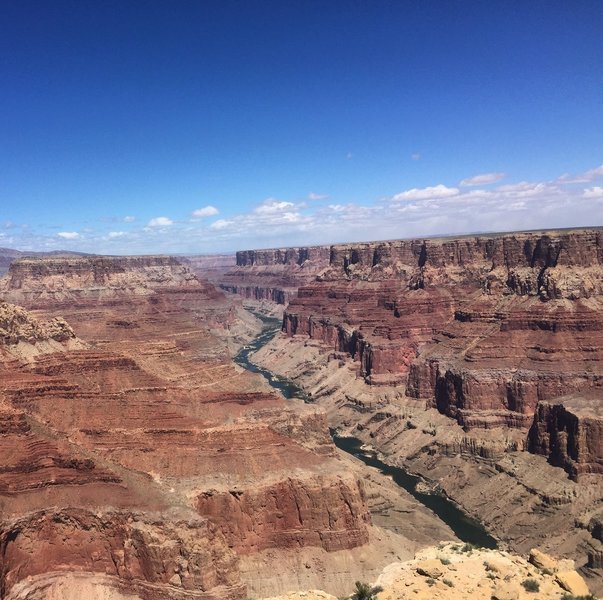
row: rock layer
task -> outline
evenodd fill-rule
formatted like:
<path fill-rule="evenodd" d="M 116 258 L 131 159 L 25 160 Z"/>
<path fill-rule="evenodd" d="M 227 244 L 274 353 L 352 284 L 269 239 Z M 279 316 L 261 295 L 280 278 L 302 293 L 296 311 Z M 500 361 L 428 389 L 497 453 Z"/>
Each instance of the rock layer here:
<path fill-rule="evenodd" d="M 269 301 L 277 304 L 286 305 L 295 294 L 300 286 L 314 279 L 317 274 L 329 264 L 330 251 L 328 247 L 315 246 L 311 247 L 239 251 L 236 255 L 236 268 L 232 269 L 226 273 L 218 280 L 221 288 L 229 292 L 240 295 L 247 299 L 258 301 Z"/>
<path fill-rule="evenodd" d="M 603 231 L 596 229 L 341 245 L 331 247 L 329 266 L 311 283 L 301 287 L 284 312 L 283 329 L 288 339 L 277 340 L 255 356 L 261 366 L 291 376 L 328 410 L 332 424 L 375 446 L 391 464 L 403 464 L 427 477 L 514 548 L 524 552 L 533 534 L 585 566 L 598 564 L 601 548 L 597 537 L 588 535 L 590 518 L 603 510 L 601 475 L 601 398 L 603 371 Z"/>
<path fill-rule="evenodd" d="M 112 587 L 141 598 L 242 598 L 245 593 L 232 549 L 247 557 L 266 548 L 339 551 L 359 547 L 367 543 L 370 519 L 366 502 L 355 478 L 348 476 L 330 441 L 324 418 L 314 409 L 289 406 L 257 376 L 234 366 L 229 349 L 250 339 L 258 324 L 240 316 L 240 306 L 170 257 L 116 257 L 16 260 L 0 286 L 0 295 L 27 306 L 30 312 L 5 303 L 0 305 L 0 429 L 0 503 L 0 531 L 4 531 L 4 594 L 35 596 L 45 590 L 78 584 L 63 577 L 76 572 L 91 574 L 80 580 L 83 589 Z M 240 493 L 239 512 L 223 502 Z M 279 519 L 272 514 L 273 502 L 279 503 Z M 15 352 L 25 344 L 37 352 Z M 65 320 L 55 320 L 58 310 Z"/>

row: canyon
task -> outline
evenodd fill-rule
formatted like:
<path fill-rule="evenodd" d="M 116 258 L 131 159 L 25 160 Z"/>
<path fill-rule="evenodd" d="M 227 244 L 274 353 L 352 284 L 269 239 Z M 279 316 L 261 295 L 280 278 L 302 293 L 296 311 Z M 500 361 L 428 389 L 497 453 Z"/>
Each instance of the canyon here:
<path fill-rule="evenodd" d="M 241 251 L 234 255 L 176 257 L 10 256 L 0 286 L 0 598 L 131 600 L 239 599 L 321 588 L 320 597 L 352 593 L 354 580 L 383 583 L 382 597 L 525 597 L 524 578 L 538 580 L 543 598 L 561 598 L 564 593 L 603 592 L 603 230 L 587 229 Z M 441 496 L 481 524 L 498 543 L 499 549 L 476 550 L 459 543 L 452 529 L 420 501 L 421 494 Z M 387 470 L 379 470 L 335 447 L 335 440 L 357 440 L 361 452 L 383 465 L 411 474 L 418 494 L 399 487 Z M 281 395 L 275 376 L 304 390 L 297 398 Z M 283 320 L 280 333 L 268 335 L 266 314 Z M 428 578 L 419 569 L 439 560 L 438 574 Z M 486 560 L 500 564 L 500 571 L 482 570 Z"/>
<path fill-rule="evenodd" d="M 600 526 L 603 510 L 603 376 L 602 353 L 603 231 L 597 229 L 334 245 L 329 248 L 329 263 L 310 282 L 301 286 L 284 311 L 283 333 L 251 358 L 262 367 L 291 378 L 327 411 L 329 422 L 341 435 L 353 435 L 375 450 L 383 461 L 422 475 L 433 489 L 448 495 L 512 551 L 526 553 L 533 545 L 577 562 L 593 587 L 601 591 L 603 549 Z M 258 281 L 252 252 L 237 255 L 239 277 L 250 271 L 241 283 Z M 281 249 L 271 259 L 269 251 L 262 251 L 260 263 L 280 263 Z"/>
<path fill-rule="evenodd" d="M 243 309 L 240 301 L 194 275 L 184 260 L 163 256 L 128 257 L 64 256 L 14 259 L 0 285 L 0 537 L 2 541 L 0 598 L 236 599 L 319 586 L 333 593 L 345 593 L 355 577 L 374 579 L 388 562 L 411 558 L 415 550 L 443 538 L 455 539 L 451 531 L 411 497 L 396 494 L 390 481 L 375 474 L 365 479 L 361 466 L 339 453 L 331 440 L 324 410 L 300 402 L 287 402 L 260 377 L 234 364 L 232 356 L 261 330 L 261 321 Z M 395 530 L 374 524 L 392 508 L 401 511 Z"/>

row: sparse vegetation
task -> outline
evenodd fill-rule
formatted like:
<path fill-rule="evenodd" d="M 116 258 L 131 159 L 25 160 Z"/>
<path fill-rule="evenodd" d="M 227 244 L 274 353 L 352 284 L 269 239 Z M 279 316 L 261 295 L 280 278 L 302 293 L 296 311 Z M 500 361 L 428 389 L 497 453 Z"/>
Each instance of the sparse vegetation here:
<path fill-rule="evenodd" d="M 426 583 L 430 586 L 436 585 L 434 584 L 436 583 L 435 579 L 431 578 L 428 578 L 426 581 Z"/>
<path fill-rule="evenodd" d="M 564 593 L 562 597 L 562 600 L 597 600 L 595 596 L 592 594 L 576 596 L 569 593 Z"/>
<path fill-rule="evenodd" d="M 378 593 L 384 589 L 380 586 L 372 586 L 368 583 L 357 581 L 355 584 L 355 590 L 349 598 L 349 600 L 375 600 Z"/>
<path fill-rule="evenodd" d="M 460 552 L 467 553 L 467 552 L 471 552 L 478 549 L 478 546 L 475 545 L 467 542 L 460 548 Z"/>
<path fill-rule="evenodd" d="M 454 587 L 454 583 L 450 580 L 445 578 L 442 581 L 443 583 L 449 587 Z"/>
<path fill-rule="evenodd" d="M 440 562 L 444 565 L 449 565 L 451 564 L 451 560 L 449 558 L 445 557 L 439 557 Z"/>
<path fill-rule="evenodd" d="M 521 582 L 521 584 L 527 592 L 538 592 L 540 588 L 539 584 L 536 580 L 529 578 Z"/>

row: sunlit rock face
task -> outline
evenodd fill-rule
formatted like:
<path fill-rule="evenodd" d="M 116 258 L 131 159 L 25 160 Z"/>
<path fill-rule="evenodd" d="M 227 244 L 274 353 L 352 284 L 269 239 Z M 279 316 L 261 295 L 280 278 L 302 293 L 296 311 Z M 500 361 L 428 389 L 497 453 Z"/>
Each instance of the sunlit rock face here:
<path fill-rule="evenodd" d="M 286 305 L 296 294 L 298 288 L 314 279 L 329 263 L 330 251 L 329 247 L 323 246 L 241 251 L 236 253 L 236 267 L 230 270 L 218 279 L 220 287 L 226 291 L 240 295 L 244 298 L 262 302 L 267 301 L 282 305 Z"/>
<path fill-rule="evenodd" d="M 286 310 L 283 327 L 288 336 L 305 335 L 353 358 L 360 376 L 373 385 L 404 385 L 410 397 L 423 399 L 468 428 L 501 426 L 530 428 L 539 401 L 603 386 L 603 233 L 598 230 L 570 232 L 528 233 L 455 239 L 403 241 L 332 246 L 329 265 L 314 283 L 301 288 Z"/>
<path fill-rule="evenodd" d="M 184 265 L 170 257 L 72 257 L 14 261 L 0 288 L 0 313 L 0 534 L 2 541 L 2 590 L 13 597 L 44 597 L 44 590 L 60 590 L 84 597 L 170 598 L 245 599 L 245 583 L 240 579 L 237 555 L 250 555 L 263 549 L 295 548 L 301 557 L 307 547 L 330 553 L 367 544 L 370 519 L 362 488 L 337 457 L 324 418 L 313 409 L 295 409 L 271 391 L 263 379 L 233 365 L 231 353 L 259 331 L 259 322 L 241 313 L 240 302 L 198 278 Z M 238 512 L 225 501 L 236 491 L 243 498 Z M 272 510 L 282 510 L 282 519 L 277 520 Z"/>
<path fill-rule="evenodd" d="M 600 568 L 602 549 L 598 526 L 601 510 L 603 344 L 603 232 L 599 229 L 533 232 L 426 240 L 408 240 L 331 246 L 329 263 L 311 283 L 301 286 L 284 311 L 282 338 L 276 339 L 255 356 L 261 366 L 292 377 L 327 411 L 332 425 L 378 449 L 391 465 L 404 465 L 428 479 L 486 525 L 489 531 L 521 553 L 529 550 L 530 540 L 546 540 L 547 549 L 574 559 L 587 570 Z M 592 581 L 600 580 L 600 571 L 591 572 Z"/>

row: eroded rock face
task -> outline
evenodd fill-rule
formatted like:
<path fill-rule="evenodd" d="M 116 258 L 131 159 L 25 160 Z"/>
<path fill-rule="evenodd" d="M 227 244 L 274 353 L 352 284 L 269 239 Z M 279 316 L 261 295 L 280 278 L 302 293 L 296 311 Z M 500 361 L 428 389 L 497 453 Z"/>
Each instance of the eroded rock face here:
<path fill-rule="evenodd" d="M 528 447 L 531 451 L 549 457 L 551 463 L 563 467 L 574 476 L 584 473 L 594 473 L 603 474 L 603 395 L 591 395 L 590 397 L 578 396 L 563 397 L 548 401 L 542 401 L 537 405 L 533 424 L 529 432 Z"/>
<path fill-rule="evenodd" d="M 330 265 L 313 284 L 301 288 L 286 310 L 283 329 L 290 336 L 305 335 L 351 357 L 367 384 L 405 385 L 409 396 L 424 400 L 468 428 L 505 426 L 528 429 L 539 401 L 603 386 L 603 351 L 600 333 L 603 329 L 603 234 L 597 230 L 548 234 L 516 234 L 448 240 L 405 241 L 337 246 L 331 248 Z"/>
<path fill-rule="evenodd" d="M 220 287 L 226 291 L 240 295 L 247 299 L 258 301 L 268 301 L 285 306 L 295 294 L 300 286 L 309 282 L 329 264 L 330 251 L 328 247 L 316 246 L 310 247 L 239 251 L 236 255 L 236 268 L 230 270 L 218 279 Z"/>
<path fill-rule="evenodd" d="M 14 346 L 22 342 L 33 345 L 50 340 L 61 343 L 76 338 L 72 328 L 60 317 L 56 317 L 45 323 L 41 323 L 23 308 L 0 301 L 0 343 L 5 347 Z"/>
<path fill-rule="evenodd" d="M 236 266 L 236 257 L 233 252 L 232 254 L 198 255 L 188 256 L 180 261 L 188 265 L 192 272 L 201 279 L 209 281 L 213 283 L 217 282 L 224 274 Z"/>
<path fill-rule="evenodd" d="M 0 294 L 6 301 L 14 300 L 18 303 L 29 307 L 41 307 L 67 301 L 82 299 L 106 299 L 118 296 L 149 295 L 155 290 L 165 288 L 173 288 L 198 289 L 202 286 L 195 276 L 175 258 L 163 256 L 127 257 L 95 257 L 25 258 L 13 262 L 0 290 Z"/>
<path fill-rule="evenodd" d="M 390 464 L 401 464 L 433 481 L 515 550 L 525 552 L 531 535 L 543 539 L 560 554 L 575 557 L 583 565 L 600 565 L 601 546 L 597 537 L 589 535 L 588 523 L 603 507 L 601 477 L 601 393 L 603 385 L 603 233 L 599 229 L 341 245 L 331 247 L 330 265 L 313 282 L 301 287 L 284 312 L 283 329 L 287 337 L 275 340 L 255 356 L 261 366 L 290 375 L 329 411 L 331 424 L 377 448 Z"/>
<path fill-rule="evenodd" d="M 37 578 L 40 586 L 44 584 L 44 575 L 62 571 L 98 573 L 113 579 L 113 586 L 127 589 L 149 599 L 194 597 L 221 598 L 245 598 L 245 590 L 238 578 L 235 555 L 227 548 L 223 538 L 208 521 L 203 519 L 166 522 L 164 518 L 134 513 L 93 513 L 79 509 L 64 509 L 60 511 L 46 511 L 32 514 L 4 525 L 0 534 L 0 543 L 2 550 L 2 589 L 4 595 L 25 580 Z"/>
<path fill-rule="evenodd" d="M 0 372 L 0 523 L 4 593 L 19 597 L 44 597 L 44 590 L 76 589 L 80 580 L 83 590 L 113 588 L 139 598 L 245 598 L 232 548 L 248 555 L 263 548 L 308 548 L 335 550 L 360 546 L 368 540 L 369 511 L 355 478 L 347 476 L 331 444 L 325 421 L 315 409 L 296 410 L 272 393 L 262 379 L 233 365 L 231 347 L 249 340 L 257 331 L 257 323 L 238 319 L 239 305 L 174 260 L 162 257 L 91 258 L 16 261 L 1 284 L 2 296 L 15 299 L 31 311 L 1 303 Z M 232 489 L 240 490 L 248 509 L 224 515 L 225 505 L 204 505 L 198 500 L 209 492 L 219 495 Z M 289 523 L 301 508 L 304 518 L 292 532 L 283 527 L 275 534 L 270 528 L 275 491 L 291 491 L 282 507 L 282 523 Z M 38 350 L 27 355 L 13 351 L 25 344 Z M 64 579 L 73 573 L 88 574 L 79 578 Z"/>
<path fill-rule="evenodd" d="M 231 545 L 241 552 L 247 553 L 260 551 L 270 548 L 294 548 L 308 546 L 318 547 L 331 551 L 353 548 L 368 543 L 368 532 L 366 526 L 369 520 L 362 489 L 354 478 L 347 477 L 327 478 L 320 476 L 306 481 L 290 478 L 271 485 L 251 490 L 206 491 L 197 498 L 197 507 L 200 513 L 219 523 Z"/>

